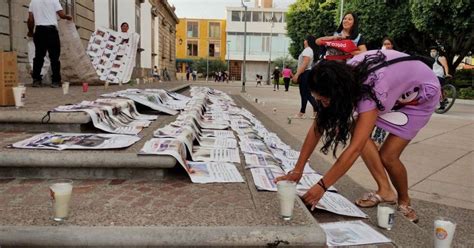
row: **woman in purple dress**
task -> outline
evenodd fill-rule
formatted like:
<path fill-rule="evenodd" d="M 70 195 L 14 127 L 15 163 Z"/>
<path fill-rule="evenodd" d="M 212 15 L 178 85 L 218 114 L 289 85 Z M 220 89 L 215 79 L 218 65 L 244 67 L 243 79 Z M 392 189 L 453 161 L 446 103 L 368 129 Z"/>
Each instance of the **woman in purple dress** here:
<path fill-rule="evenodd" d="M 322 61 L 312 69 L 309 87 L 319 106 L 316 119 L 308 133 L 303 145 L 300 156 L 294 170 L 285 176 L 275 179 L 300 181 L 304 166 L 320 139 L 323 144 L 321 151 L 326 154 L 332 148 L 334 157 L 339 145 L 348 145 L 322 179 L 302 197 L 306 204 L 315 205 L 321 198 L 326 190 L 345 174 L 360 155 L 378 184 L 378 190 L 364 195 L 355 203 L 361 207 L 374 207 L 383 202 L 398 203 L 398 210 L 410 221 L 417 222 L 418 218 L 410 203 L 407 174 L 404 164 L 400 161 L 400 155 L 419 130 L 427 124 L 440 98 L 440 84 L 431 69 L 421 61 L 414 60 L 402 61 L 384 66 L 374 71 L 370 69 L 396 58 L 406 57 L 409 55 L 393 50 L 365 52 L 356 56 L 345 64 L 332 61 Z M 375 124 L 390 133 L 382 147 L 378 150 L 370 136 Z M 387 173 L 397 192 L 393 192 L 388 178 Z"/>

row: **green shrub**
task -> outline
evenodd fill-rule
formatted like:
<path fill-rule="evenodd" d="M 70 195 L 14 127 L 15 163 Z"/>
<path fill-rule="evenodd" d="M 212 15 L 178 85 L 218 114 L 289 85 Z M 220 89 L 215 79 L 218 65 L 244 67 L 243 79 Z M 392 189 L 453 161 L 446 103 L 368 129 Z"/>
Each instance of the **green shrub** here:
<path fill-rule="evenodd" d="M 463 69 L 461 70 L 456 71 L 453 82 L 454 85 L 459 88 L 472 87 L 474 84 L 473 85 L 474 70 L 470 70 Z"/>
<path fill-rule="evenodd" d="M 459 99 L 474 99 L 474 89 L 471 87 L 466 87 L 468 88 L 463 88 L 459 89 L 458 96 Z"/>

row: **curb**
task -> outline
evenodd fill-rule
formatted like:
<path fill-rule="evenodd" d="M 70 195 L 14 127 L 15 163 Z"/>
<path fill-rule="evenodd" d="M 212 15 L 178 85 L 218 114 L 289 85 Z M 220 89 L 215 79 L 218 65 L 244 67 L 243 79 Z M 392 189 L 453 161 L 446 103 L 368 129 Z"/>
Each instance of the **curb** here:
<path fill-rule="evenodd" d="M 96 227 L 64 227 L 60 226 L 54 227 L 35 227 L 13 226 L 0 227 L 0 238 L 2 245 L 15 246 L 33 245 L 38 246 L 110 246 L 133 247 L 142 246 L 146 247 L 157 246 L 227 246 L 267 246 L 282 244 L 293 246 L 325 246 L 325 235 L 323 231 L 318 232 L 316 227 L 284 227 L 236 226 L 208 227 Z"/>

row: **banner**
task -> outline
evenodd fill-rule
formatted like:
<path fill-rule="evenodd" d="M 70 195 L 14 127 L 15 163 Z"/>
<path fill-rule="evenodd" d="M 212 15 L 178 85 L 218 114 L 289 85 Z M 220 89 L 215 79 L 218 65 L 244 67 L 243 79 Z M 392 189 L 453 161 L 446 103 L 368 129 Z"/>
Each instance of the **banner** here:
<path fill-rule="evenodd" d="M 136 33 L 128 33 L 118 32 L 101 27 L 94 32 L 89 41 L 87 52 L 97 73 L 102 81 L 106 81 L 114 84 L 125 83 L 129 82 L 136 62 L 136 55 L 140 36 Z"/>

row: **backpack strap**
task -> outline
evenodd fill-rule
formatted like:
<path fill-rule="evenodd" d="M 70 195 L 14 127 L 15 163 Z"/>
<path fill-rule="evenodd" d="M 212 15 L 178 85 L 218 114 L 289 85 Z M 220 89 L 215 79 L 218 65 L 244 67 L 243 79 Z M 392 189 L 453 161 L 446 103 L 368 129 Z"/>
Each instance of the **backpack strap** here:
<path fill-rule="evenodd" d="M 410 56 L 406 56 L 397 58 L 391 60 L 385 61 L 371 68 L 367 71 L 367 74 L 369 74 L 382 68 L 397 63 L 405 61 L 410 61 L 417 60 L 421 62 L 423 62 L 423 58 L 419 56 L 412 55 L 408 55 Z"/>

